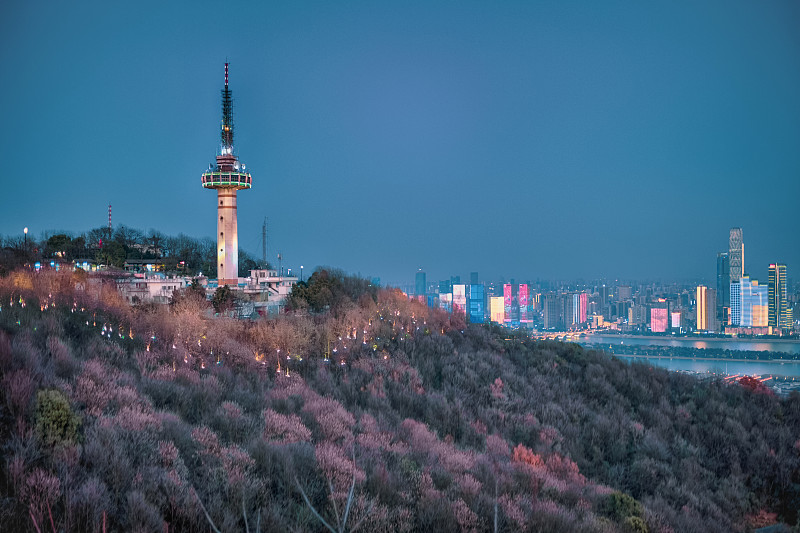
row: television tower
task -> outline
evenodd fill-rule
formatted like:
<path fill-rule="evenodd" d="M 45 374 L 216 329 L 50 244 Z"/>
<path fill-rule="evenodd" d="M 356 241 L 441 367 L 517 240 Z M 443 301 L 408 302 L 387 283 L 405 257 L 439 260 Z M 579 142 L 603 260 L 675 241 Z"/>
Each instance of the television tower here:
<path fill-rule="evenodd" d="M 217 276 L 219 285 L 238 285 L 238 239 L 237 216 L 237 190 L 251 188 L 251 175 L 245 171 L 245 165 L 240 163 L 233 151 L 233 105 L 231 92 L 228 86 L 228 63 L 225 63 L 225 84 L 222 90 L 221 152 L 216 157 L 216 167 L 212 164 L 207 171 L 202 174 L 202 187 L 210 189 L 216 189 L 218 197 L 217 262 L 218 267 Z"/>

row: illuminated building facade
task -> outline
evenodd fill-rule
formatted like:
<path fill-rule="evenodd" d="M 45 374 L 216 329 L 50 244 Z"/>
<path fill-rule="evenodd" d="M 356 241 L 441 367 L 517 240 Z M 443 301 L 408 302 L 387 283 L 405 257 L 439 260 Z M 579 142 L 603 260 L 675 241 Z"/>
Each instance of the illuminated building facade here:
<path fill-rule="evenodd" d="M 518 300 L 520 320 L 520 325 L 523 327 L 530 327 L 532 323 L 532 309 L 530 299 L 529 285 L 525 284 L 520 284 L 518 288 Z"/>
<path fill-rule="evenodd" d="M 667 301 L 663 299 L 659 299 L 659 301 L 653 304 L 650 309 L 650 331 L 656 333 L 663 333 L 667 331 L 669 319 L 669 305 Z"/>
<path fill-rule="evenodd" d="M 774 263 L 769 265 L 768 284 L 768 296 L 769 300 L 768 309 L 768 325 L 777 329 L 788 330 L 792 329 L 793 323 L 792 309 L 788 306 L 786 280 L 786 265 Z"/>
<path fill-rule="evenodd" d="M 239 162 L 233 148 L 233 136 L 234 132 L 232 94 L 228 86 L 228 63 L 225 63 L 225 83 L 222 92 L 222 108 L 221 147 L 220 154 L 216 156 L 216 166 L 212 165 L 202 176 L 202 187 L 217 190 L 217 219 L 217 271 L 218 285 L 238 285 L 238 237 L 237 214 L 237 190 L 251 188 L 251 175 L 245 171 L 245 165 Z"/>
<path fill-rule="evenodd" d="M 455 284 L 452 286 L 453 292 L 452 309 L 453 313 L 458 313 L 462 315 L 466 314 L 467 303 L 466 290 L 466 285 L 462 284 Z"/>
<path fill-rule="evenodd" d="M 504 284 L 503 287 L 504 309 L 504 323 L 509 326 L 511 325 L 511 313 L 513 297 L 512 294 L 512 288 L 511 284 Z"/>
<path fill-rule="evenodd" d="M 572 295 L 572 324 L 584 324 L 587 320 L 587 312 L 588 294 L 581 292 L 583 293 L 577 293 Z"/>
<path fill-rule="evenodd" d="M 759 285 L 757 281 L 746 276 L 741 278 L 739 284 L 731 284 L 731 315 L 733 325 L 747 328 L 754 327 L 768 327 L 768 287 L 765 285 Z M 736 299 L 739 308 L 737 313 L 734 309 L 734 302 Z M 738 295 L 734 294 L 734 289 L 738 289 Z M 738 323 L 733 321 L 738 318 Z"/>
<path fill-rule="evenodd" d="M 489 298 L 490 304 L 490 320 L 495 323 L 503 325 L 504 321 L 504 297 L 500 296 L 494 296 Z"/>
<path fill-rule="evenodd" d="M 476 284 L 478 283 L 468 285 L 469 290 L 468 301 L 468 315 L 470 323 L 484 323 L 485 321 L 486 304 L 485 295 L 485 288 L 483 284 Z"/>
<path fill-rule="evenodd" d="M 716 316 L 716 290 L 701 285 L 696 288 L 696 329 L 699 331 L 718 331 Z"/>
<path fill-rule="evenodd" d="M 708 330 L 708 314 L 706 294 L 708 290 L 706 286 L 701 285 L 696 288 L 696 329 L 701 331 L 704 330 Z"/>
<path fill-rule="evenodd" d="M 439 292 L 439 307 L 449 313 L 451 313 L 453 309 L 453 296 L 452 292 L 443 293 Z"/>

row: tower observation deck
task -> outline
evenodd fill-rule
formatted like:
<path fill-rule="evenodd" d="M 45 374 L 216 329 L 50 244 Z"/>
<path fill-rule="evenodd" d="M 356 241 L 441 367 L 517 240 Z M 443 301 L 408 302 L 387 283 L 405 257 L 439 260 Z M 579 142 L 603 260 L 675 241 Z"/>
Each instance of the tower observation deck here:
<path fill-rule="evenodd" d="M 238 285 L 238 237 L 237 214 L 237 190 L 251 188 L 251 174 L 245 171 L 245 165 L 240 163 L 233 150 L 233 106 L 232 95 L 228 85 L 228 63 L 225 63 L 225 84 L 222 90 L 221 152 L 216 157 L 216 165 L 211 164 L 208 170 L 202 174 L 202 184 L 204 188 L 217 190 L 218 227 L 217 244 L 217 276 L 219 285 Z"/>

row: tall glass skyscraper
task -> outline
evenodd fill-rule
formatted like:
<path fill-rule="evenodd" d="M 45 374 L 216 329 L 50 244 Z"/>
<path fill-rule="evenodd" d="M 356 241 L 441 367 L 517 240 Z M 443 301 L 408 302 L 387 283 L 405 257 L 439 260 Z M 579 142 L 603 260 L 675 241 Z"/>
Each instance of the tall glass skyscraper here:
<path fill-rule="evenodd" d="M 786 286 L 786 265 L 774 263 L 769 265 L 768 284 L 768 325 L 774 328 L 787 329 L 792 329 L 792 316 L 791 309 L 788 304 Z"/>
<path fill-rule="evenodd" d="M 741 322 L 741 299 L 740 280 L 730 282 L 730 288 L 729 292 L 730 298 L 730 312 L 729 319 L 730 325 L 739 326 Z"/>
<path fill-rule="evenodd" d="M 744 251 L 743 234 L 741 228 L 731 228 L 729 238 L 729 252 L 730 278 L 731 282 L 737 281 L 743 277 L 744 277 Z"/>
<path fill-rule="evenodd" d="M 483 284 L 476 283 L 467 286 L 469 290 L 468 301 L 468 318 L 470 323 L 484 323 L 485 321 L 486 302 L 485 297 L 485 288 Z"/>
<path fill-rule="evenodd" d="M 426 273 L 419 269 L 415 276 L 415 296 L 422 296 L 426 295 Z"/>
<path fill-rule="evenodd" d="M 727 324 L 727 316 L 726 307 L 729 311 L 730 305 L 730 271 L 729 256 L 728 252 L 721 252 L 717 254 L 717 285 L 716 289 L 717 293 L 716 308 L 716 317 L 720 324 Z"/>

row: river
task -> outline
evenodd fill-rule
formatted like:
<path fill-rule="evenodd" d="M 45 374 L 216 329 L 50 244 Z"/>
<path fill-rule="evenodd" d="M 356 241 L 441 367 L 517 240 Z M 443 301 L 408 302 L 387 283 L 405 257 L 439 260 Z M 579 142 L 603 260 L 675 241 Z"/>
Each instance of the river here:
<path fill-rule="evenodd" d="M 685 371 L 699 373 L 782 376 L 800 379 L 800 360 L 794 359 L 780 360 L 781 356 L 787 354 L 800 354 L 800 341 L 779 339 L 775 340 L 715 338 L 702 339 L 688 338 L 601 335 L 589 335 L 576 342 L 580 344 L 590 344 L 611 353 L 624 360 L 642 362 L 676 371 Z M 721 350 L 751 352 L 771 352 L 763 355 L 774 357 L 767 360 L 748 360 L 734 356 L 725 358 L 708 357 L 698 350 Z M 628 353 L 616 353 L 614 346 L 650 346 L 663 348 L 658 355 L 632 355 Z M 686 355 L 687 349 L 695 349 L 699 352 Z M 669 348 L 675 348 L 675 353 L 670 353 Z"/>

